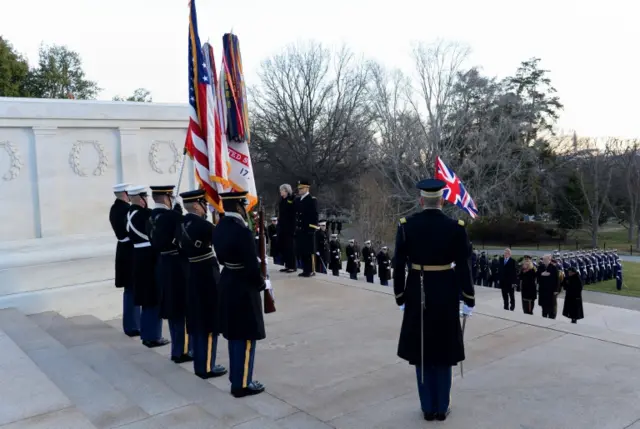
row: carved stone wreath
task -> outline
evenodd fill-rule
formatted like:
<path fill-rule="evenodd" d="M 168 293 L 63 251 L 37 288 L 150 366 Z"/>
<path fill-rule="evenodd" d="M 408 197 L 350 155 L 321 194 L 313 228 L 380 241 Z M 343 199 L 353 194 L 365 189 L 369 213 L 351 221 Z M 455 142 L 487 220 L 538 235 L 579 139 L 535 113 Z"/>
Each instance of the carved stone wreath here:
<path fill-rule="evenodd" d="M 75 174 L 82 177 L 88 176 L 88 173 L 80 166 L 80 155 L 83 147 L 89 145 L 93 146 L 99 156 L 98 163 L 92 174 L 95 176 L 102 176 L 105 172 L 108 165 L 108 158 L 102 144 L 94 140 L 78 140 L 72 146 L 69 157 L 69 162 L 71 167 Z"/>
<path fill-rule="evenodd" d="M 18 177 L 20 172 L 23 165 L 18 150 L 15 145 L 8 141 L 2 141 L 0 144 L 0 148 L 4 148 L 9 156 L 10 164 L 9 170 L 2 176 L 3 180 L 8 181 L 14 180 Z"/>
<path fill-rule="evenodd" d="M 158 153 L 161 145 L 167 145 L 172 150 L 174 157 L 173 163 L 171 165 L 168 169 L 169 174 L 174 174 L 178 169 L 182 161 L 182 155 L 175 145 L 174 141 L 154 140 L 150 147 L 149 154 L 149 160 L 151 167 L 156 173 L 160 174 L 164 174 L 166 172 L 159 166 Z"/>

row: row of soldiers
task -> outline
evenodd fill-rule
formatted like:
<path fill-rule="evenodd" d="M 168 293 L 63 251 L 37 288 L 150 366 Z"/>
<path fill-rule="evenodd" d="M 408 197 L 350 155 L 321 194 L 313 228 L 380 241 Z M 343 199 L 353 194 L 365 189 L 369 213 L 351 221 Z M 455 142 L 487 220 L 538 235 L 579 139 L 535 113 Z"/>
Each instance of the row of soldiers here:
<path fill-rule="evenodd" d="M 597 249 L 590 251 L 582 251 L 565 253 L 561 255 L 557 250 L 552 254 L 560 270 L 566 272 L 573 267 L 584 285 L 615 279 L 617 289 L 622 290 L 622 264 L 616 250 L 607 251 Z M 498 287 L 498 274 L 500 262 L 496 254 L 490 262 L 483 250 L 478 258 L 475 252 L 472 256 L 472 273 L 475 284 Z M 538 261 L 532 260 L 533 265 L 537 267 L 543 260 L 541 256 Z"/>
<path fill-rule="evenodd" d="M 350 239 L 345 249 L 347 261 L 346 271 L 350 274 L 350 278 L 357 280 L 363 263 L 364 265 L 364 275 L 369 283 L 374 283 L 374 277 L 377 273 L 381 284 L 387 286 L 391 276 L 391 262 L 387 246 L 383 246 L 377 255 L 370 240 L 366 241 L 364 246 L 360 251 L 354 239 Z M 339 235 L 335 233 L 329 234 L 326 221 L 322 220 L 318 223 L 319 227 L 314 233 L 315 259 L 314 267 L 321 273 L 326 274 L 330 271 L 335 276 L 339 276 L 342 269 L 342 250 Z M 274 260 L 274 264 L 283 265 L 283 257 L 278 246 L 278 217 L 272 217 L 270 225 L 266 228 L 267 240 L 270 244 L 270 255 Z M 301 261 L 298 261 L 298 266 L 302 265 Z"/>
<path fill-rule="evenodd" d="M 115 286 L 123 289 L 123 331 L 130 337 L 140 336 L 143 344 L 150 348 L 171 344 L 171 360 L 176 363 L 193 362 L 195 374 L 204 379 L 223 376 L 228 369 L 216 363 L 218 334 L 222 334 L 229 342 L 229 375 L 232 396 L 240 397 L 264 392 L 264 385 L 252 379 L 256 341 L 266 338 L 260 292 L 268 286 L 262 274 L 253 242 L 253 235 L 246 223 L 246 192 L 220 193 L 225 214 L 221 215 L 217 226 L 207 220 L 208 207 L 204 189 L 180 193 L 187 214 L 183 214 L 183 206 L 175 203 L 174 186 L 150 186 L 155 208 L 149 208 L 146 187 L 120 184 L 113 187 L 116 198 L 108 216 L 118 241 L 115 264 Z M 162 337 L 162 318 L 168 321 L 171 341 Z"/>

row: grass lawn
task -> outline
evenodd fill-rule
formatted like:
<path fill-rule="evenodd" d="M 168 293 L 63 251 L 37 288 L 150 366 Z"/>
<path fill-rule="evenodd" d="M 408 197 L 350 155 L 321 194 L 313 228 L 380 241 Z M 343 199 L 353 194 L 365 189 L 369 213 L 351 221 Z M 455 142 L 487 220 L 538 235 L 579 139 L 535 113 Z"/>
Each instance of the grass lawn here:
<path fill-rule="evenodd" d="M 595 284 L 585 285 L 585 290 L 595 291 L 615 294 L 618 295 L 640 297 L 640 263 L 628 262 L 622 262 L 623 284 L 621 292 L 616 289 L 616 280 L 611 280 Z"/>
<path fill-rule="evenodd" d="M 640 249 L 636 249 L 635 244 L 627 242 L 628 232 L 625 228 L 616 225 L 603 225 L 598 235 L 598 248 L 617 249 L 619 254 L 630 255 L 628 254 L 640 255 Z M 523 249 L 532 250 L 553 250 L 558 249 L 562 252 L 569 252 L 589 248 L 591 244 L 591 234 L 587 231 L 580 230 L 576 231 L 569 231 L 566 241 L 556 244 L 544 244 L 538 245 L 534 244 L 516 245 L 511 246 L 513 250 Z M 491 251 L 504 249 L 505 245 L 491 244 L 487 244 L 483 247 Z M 482 244 L 478 243 L 474 243 L 477 249 L 483 249 Z"/>

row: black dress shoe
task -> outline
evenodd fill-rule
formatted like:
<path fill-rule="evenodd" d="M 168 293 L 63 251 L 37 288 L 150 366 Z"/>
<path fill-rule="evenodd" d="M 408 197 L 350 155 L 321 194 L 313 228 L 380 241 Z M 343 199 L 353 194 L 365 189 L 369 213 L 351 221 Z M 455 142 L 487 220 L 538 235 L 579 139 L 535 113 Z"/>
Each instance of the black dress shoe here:
<path fill-rule="evenodd" d="M 286 272 L 284 273 L 293 273 L 297 271 L 296 269 L 288 269 L 284 271 Z"/>
<path fill-rule="evenodd" d="M 178 357 L 171 357 L 171 359 L 174 363 L 179 364 L 187 362 L 190 362 L 194 360 L 193 356 L 192 356 L 189 354 L 184 354 Z"/>
<path fill-rule="evenodd" d="M 138 330 L 132 330 L 134 331 L 126 332 L 125 333 L 126 335 L 130 337 L 139 337 L 140 335 L 140 331 Z"/>
<path fill-rule="evenodd" d="M 234 389 L 231 390 L 231 393 L 234 397 L 239 398 L 252 395 L 256 395 L 264 392 L 265 388 L 260 382 L 254 381 L 249 384 L 246 388 Z"/>
<path fill-rule="evenodd" d="M 203 379 L 206 379 L 219 377 L 225 375 L 227 372 L 226 368 L 220 365 L 216 365 L 210 372 L 204 374 L 200 374 L 196 373 L 197 376 Z"/>
<path fill-rule="evenodd" d="M 429 412 L 430 413 L 424 412 L 423 415 L 424 415 L 424 419 L 428 421 L 432 421 L 434 420 L 436 416 L 435 413 Z"/>
<path fill-rule="evenodd" d="M 306 273 L 305 272 L 298 274 L 299 277 L 303 277 L 307 278 L 312 276 L 312 273 Z"/>
<path fill-rule="evenodd" d="M 435 416 L 438 421 L 445 421 L 448 415 L 450 414 L 451 410 L 449 409 L 444 413 L 436 413 Z"/>
<path fill-rule="evenodd" d="M 286 272 L 289 270 L 287 268 L 283 268 L 278 271 L 280 272 Z"/>
<path fill-rule="evenodd" d="M 153 348 L 160 347 L 166 345 L 170 343 L 170 341 L 164 338 L 160 338 L 159 340 L 147 341 L 142 341 L 143 345 L 144 345 L 149 348 Z"/>

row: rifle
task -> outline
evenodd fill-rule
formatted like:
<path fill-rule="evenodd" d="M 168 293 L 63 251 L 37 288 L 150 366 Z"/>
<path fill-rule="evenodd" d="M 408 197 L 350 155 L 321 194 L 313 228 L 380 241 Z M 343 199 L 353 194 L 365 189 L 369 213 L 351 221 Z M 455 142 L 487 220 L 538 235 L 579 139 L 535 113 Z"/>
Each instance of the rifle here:
<path fill-rule="evenodd" d="M 258 225 L 259 239 L 259 252 L 261 272 L 265 279 L 268 279 L 267 264 L 266 259 L 267 255 L 266 248 L 266 241 L 264 217 L 264 209 L 260 198 L 258 217 L 259 219 Z M 268 286 L 264 292 L 264 313 L 267 314 L 272 313 L 276 311 L 273 290 Z"/>

